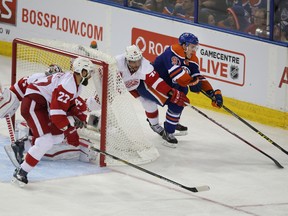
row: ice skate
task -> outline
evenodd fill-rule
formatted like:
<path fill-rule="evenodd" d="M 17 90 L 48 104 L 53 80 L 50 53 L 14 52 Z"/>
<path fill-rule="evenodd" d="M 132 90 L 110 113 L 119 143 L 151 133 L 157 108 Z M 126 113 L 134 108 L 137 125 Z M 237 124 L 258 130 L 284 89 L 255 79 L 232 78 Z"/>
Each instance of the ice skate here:
<path fill-rule="evenodd" d="M 147 118 L 147 122 L 148 121 L 150 127 L 151 127 L 152 130 L 161 136 L 162 136 L 164 132 L 164 128 L 158 124 L 154 125 L 153 126 Z"/>
<path fill-rule="evenodd" d="M 164 145 L 171 148 L 176 148 L 177 146 L 178 141 L 177 140 L 174 136 L 174 134 L 167 133 L 164 129 L 164 132 L 162 136 L 162 137 L 165 141 L 163 142 L 163 146 Z"/>
<path fill-rule="evenodd" d="M 19 167 L 17 168 L 16 168 L 14 172 L 12 181 L 10 182 L 15 183 L 17 182 L 18 183 L 20 187 L 24 187 L 28 182 L 27 174 L 29 174 L 25 171 L 20 167 Z"/>
<path fill-rule="evenodd" d="M 184 136 L 188 134 L 188 127 L 184 126 L 179 123 L 178 123 L 175 130 L 174 136 Z"/>
<path fill-rule="evenodd" d="M 29 139 L 28 138 L 27 136 L 26 136 L 22 138 L 17 140 L 13 143 L 12 142 L 11 146 L 14 152 L 16 160 L 17 160 L 20 165 L 24 160 L 24 156 L 25 144 L 24 142 Z"/>

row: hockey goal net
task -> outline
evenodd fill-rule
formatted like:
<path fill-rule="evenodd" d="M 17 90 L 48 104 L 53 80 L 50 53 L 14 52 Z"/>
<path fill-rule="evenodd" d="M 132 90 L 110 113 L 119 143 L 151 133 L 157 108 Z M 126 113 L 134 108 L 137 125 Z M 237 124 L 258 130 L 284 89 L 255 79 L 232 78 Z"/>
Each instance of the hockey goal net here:
<path fill-rule="evenodd" d="M 71 63 L 73 59 L 79 56 L 84 56 L 89 58 L 96 66 L 96 72 L 90 80 L 88 86 L 84 87 L 80 96 L 84 99 L 89 97 L 98 95 L 101 109 L 98 113 L 93 113 L 93 115 L 101 116 L 101 129 L 90 126 L 86 129 L 79 130 L 80 137 L 90 139 L 94 145 L 104 151 L 135 164 L 142 164 L 150 162 L 156 159 L 159 155 L 157 149 L 147 140 L 145 135 L 142 131 L 135 111 L 131 102 L 132 98 L 127 90 L 120 76 L 117 72 L 116 62 L 114 58 L 100 51 L 81 45 L 52 40 L 47 40 L 35 39 L 31 40 L 15 39 L 13 42 L 12 67 L 11 85 L 24 76 L 28 76 L 34 73 L 44 72 L 50 64 L 56 64 L 62 67 L 63 71 L 69 71 L 71 67 Z M 116 165 L 122 163 L 100 154 L 99 161 L 99 166 Z M 21 117 L 17 113 L 16 120 Z"/>

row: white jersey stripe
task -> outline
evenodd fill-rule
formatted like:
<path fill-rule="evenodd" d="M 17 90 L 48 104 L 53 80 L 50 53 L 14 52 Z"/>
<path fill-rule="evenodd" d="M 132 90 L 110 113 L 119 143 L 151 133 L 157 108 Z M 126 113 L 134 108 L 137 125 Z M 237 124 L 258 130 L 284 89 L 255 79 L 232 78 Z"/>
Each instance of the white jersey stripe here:
<path fill-rule="evenodd" d="M 156 82 L 153 83 L 152 88 L 157 89 L 158 84 L 162 81 L 164 80 L 158 78 Z"/>
<path fill-rule="evenodd" d="M 21 90 L 18 84 L 19 83 L 17 83 L 16 82 L 14 86 L 17 92 L 21 97 L 22 99 L 24 96 L 24 94 Z"/>
<path fill-rule="evenodd" d="M 39 136 L 42 136 L 44 134 L 40 123 L 36 115 L 35 110 L 36 102 L 32 100 L 31 103 L 29 110 L 31 116 L 36 126 Z"/>
<path fill-rule="evenodd" d="M 54 110 L 50 110 L 50 115 L 65 115 L 66 117 L 66 112 L 60 109 L 52 109 Z"/>

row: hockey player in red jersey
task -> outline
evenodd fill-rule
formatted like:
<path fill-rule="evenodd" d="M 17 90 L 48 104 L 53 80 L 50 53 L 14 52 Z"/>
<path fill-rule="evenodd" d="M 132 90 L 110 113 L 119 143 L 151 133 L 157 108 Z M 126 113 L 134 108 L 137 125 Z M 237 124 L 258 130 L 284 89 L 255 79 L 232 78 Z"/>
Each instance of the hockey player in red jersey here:
<path fill-rule="evenodd" d="M 47 151 L 52 148 L 53 144 L 62 142 L 64 138 L 63 132 L 68 132 L 72 130 L 74 126 L 83 127 L 84 123 L 77 118 L 70 116 L 67 117 L 67 111 L 71 108 L 73 100 L 78 97 L 81 92 L 83 86 L 86 86 L 93 72 L 95 67 L 89 59 L 82 57 L 77 57 L 73 63 L 73 72 L 59 73 L 54 74 L 51 76 L 41 78 L 27 86 L 26 92 L 21 105 L 21 114 L 25 119 L 35 138 L 35 143 L 29 150 L 23 163 L 15 171 L 13 175 L 15 180 L 27 184 L 28 182 L 27 175 L 38 163 Z"/>
<path fill-rule="evenodd" d="M 164 131 L 163 127 L 159 126 L 158 111 L 157 104 L 162 106 L 166 105 L 170 106 L 185 106 L 185 103 L 189 103 L 189 99 L 187 98 L 185 94 L 170 86 L 164 81 L 154 69 L 150 62 L 142 56 L 142 52 L 140 50 L 136 45 L 126 47 L 126 52 L 120 55 L 116 56 L 117 64 L 119 72 L 121 75 L 125 85 L 127 89 L 134 97 L 139 99 L 144 107 L 147 118 L 151 127 L 154 131 L 162 136 Z"/>
<path fill-rule="evenodd" d="M 212 105 L 219 108 L 223 105 L 223 100 L 220 89 L 214 90 L 209 82 L 200 74 L 199 67 L 199 61 L 196 52 L 198 48 L 199 44 L 198 38 L 194 35 L 190 33 L 184 33 L 180 35 L 178 44 L 174 44 L 168 47 L 162 54 L 157 57 L 152 64 L 154 67 L 155 71 L 157 71 L 162 79 L 172 88 L 177 90 L 182 94 L 186 95 L 190 87 L 190 91 L 199 93 L 202 89 L 209 95 L 213 98 Z M 177 144 L 177 140 L 174 135 L 174 133 L 184 107 L 178 104 L 168 104 L 168 109 L 166 113 L 166 119 L 164 123 L 164 132 L 163 137 L 167 142 L 168 145 L 172 146 Z"/>

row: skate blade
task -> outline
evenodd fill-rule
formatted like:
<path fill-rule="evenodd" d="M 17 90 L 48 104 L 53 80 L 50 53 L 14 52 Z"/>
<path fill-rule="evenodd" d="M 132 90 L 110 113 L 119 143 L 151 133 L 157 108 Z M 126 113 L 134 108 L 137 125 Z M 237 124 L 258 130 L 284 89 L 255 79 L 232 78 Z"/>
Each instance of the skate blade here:
<path fill-rule="evenodd" d="M 188 131 L 178 131 L 176 130 L 174 134 L 174 136 L 184 136 L 188 134 Z"/>
<path fill-rule="evenodd" d="M 177 147 L 177 143 L 170 143 L 166 141 L 163 141 L 162 144 L 163 145 L 170 148 L 176 148 Z"/>
<path fill-rule="evenodd" d="M 25 187 L 26 185 L 26 184 L 20 181 L 14 177 L 13 177 L 11 181 L 12 184 L 20 187 L 21 188 Z"/>

